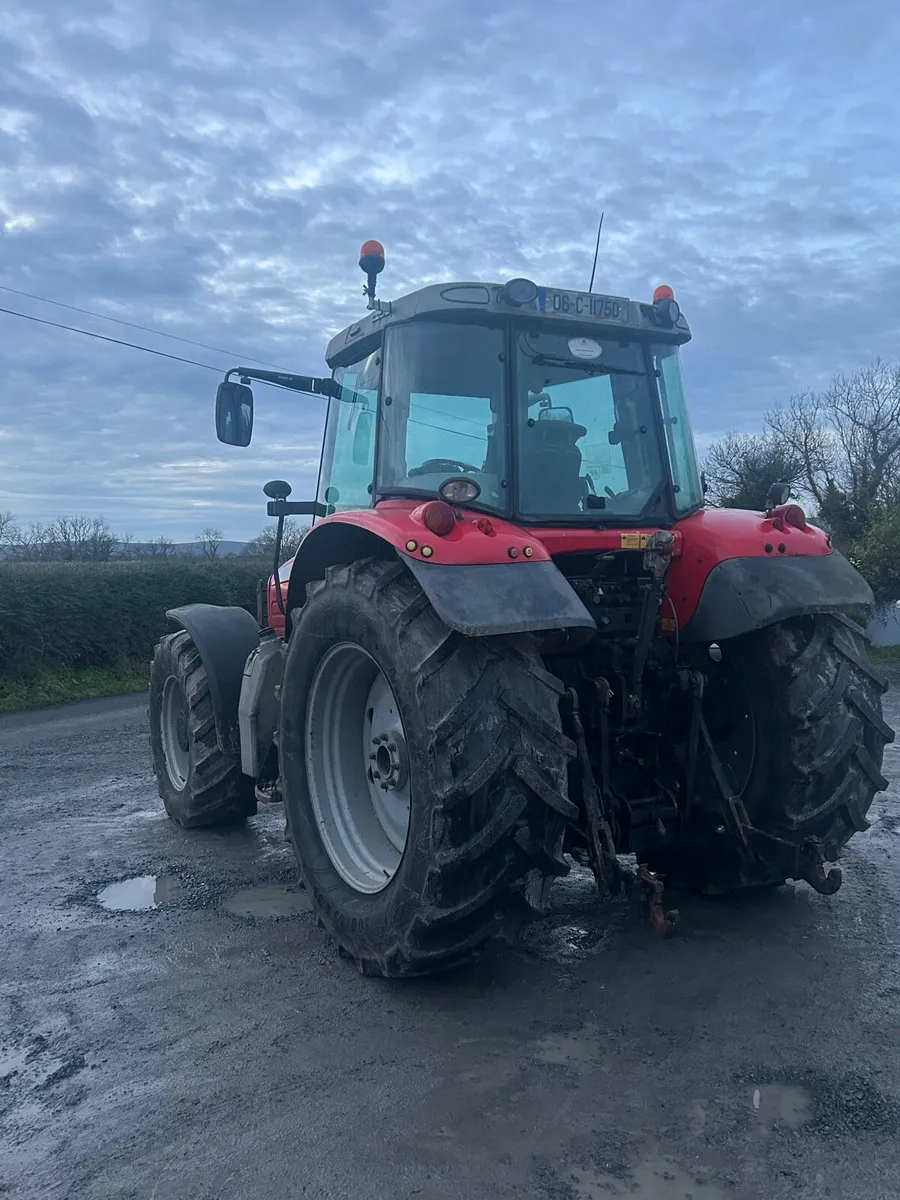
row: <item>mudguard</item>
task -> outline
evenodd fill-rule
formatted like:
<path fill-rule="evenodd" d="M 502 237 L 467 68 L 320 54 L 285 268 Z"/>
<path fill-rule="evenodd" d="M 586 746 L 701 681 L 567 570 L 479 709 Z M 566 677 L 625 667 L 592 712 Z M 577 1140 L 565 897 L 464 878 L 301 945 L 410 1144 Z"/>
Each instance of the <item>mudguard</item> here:
<path fill-rule="evenodd" d="M 245 663 L 250 653 L 258 647 L 260 628 L 255 618 L 243 608 L 232 606 L 220 606 L 198 603 L 167 610 L 166 616 L 169 620 L 185 629 L 195 643 L 208 678 L 219 746 L 226 753 L 240 755 L 240 744 L 238 724 L 238 709 Z"/>
<path fill-rule="evenodd" d="M 871 604 L 874 599 L 871 589 L 862 576 L 839 551 L 822 555 L 765 557 L 755 555 L 725 559 L 712 568 L 705 580 L 697 607 L 680 634 L 682 642 L 718 642 L 754 631 L 788 618 L 819 613 L 834 613 L 854 606 Z"/>
<path fill-rule="evenodd" d="M 437 565 L 402 556 L 403 560 L 427 596 L 438 617 L 449 627 L 467 636 L 480 637 L 577 628 L 596 630 L 596 622 L 564 576 L 550 560 L 525 564 L 477 564 Z"/>
<path fill-rule="evenodd" d="M 579 628 L 596 631 L 596 622 L 558 568 L 536 535 L 499 518 L 491 518 L 487 534 L 478 524 L 480 513 L 465 513 L 448 537 L 439 537 L 429 532 L 421 519 L 426 505 L 386 500 L 378 509 L 336 514 L 316 524 L 302 542 L 290 570 L 286 630 L 290 633 L 290 612 L 305 603 L 307 582 L 324 577 L 328 565 L 370 557 L 398 557 L 413 574 L 441 619 L 453 630 L 475 637 Z"/>

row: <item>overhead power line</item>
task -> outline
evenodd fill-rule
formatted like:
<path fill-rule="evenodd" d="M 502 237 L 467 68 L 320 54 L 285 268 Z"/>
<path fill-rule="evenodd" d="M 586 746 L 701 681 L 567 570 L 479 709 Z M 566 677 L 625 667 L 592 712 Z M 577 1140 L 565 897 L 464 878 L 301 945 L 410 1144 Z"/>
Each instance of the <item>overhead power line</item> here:
<path fill-rule="evenodd" d="M 75 333 L 109 343 L 133 349 L 223 374 L 222 368 L 164 352 L 120 339 L 110 337 L 64 324 L 37 317 L 0 306 L 0 313 L 16 316 L 32 322 Z M 478 436 L 409 417 L 410 423 L 481 441 Z M 293 390 L 283 388 L 282 385 L 261 381 L 280 390 Z"/>
<path fill-rule="evenodd" d="M 0 307 L 0 313 L 16 316 L 26 320 L 55 328 L 77 333 L 88 337 L 142 351 L 168 359 L 181 362 L 217 372 L 223 374 L 222 368 L 199 362 L 119 339 L 41 318 L 4 307 Z"/>
<path fill-rule="evenodd" d="M 257 360 L 242 354 L 234 354 L 228 350 L 132 322 L 45 297 L 5 285 L 0 285 L 0 290 L 96 318 L 119 324 L 123 326 L 223 354 L 232 358 L 274 368 L 278 370 L 286 370 L 276 364 L 263 360 Z"/>

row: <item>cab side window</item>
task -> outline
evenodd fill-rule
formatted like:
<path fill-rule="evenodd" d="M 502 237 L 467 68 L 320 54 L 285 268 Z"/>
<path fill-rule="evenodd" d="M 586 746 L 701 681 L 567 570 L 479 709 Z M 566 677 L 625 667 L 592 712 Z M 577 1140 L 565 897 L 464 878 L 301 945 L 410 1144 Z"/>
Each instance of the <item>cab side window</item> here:
<path fill-rule="evenodd" d="M 329 400 L 318 492 L 318 500 L 328 506 L 329 511 L 342 511 L 368 508 L 374 504 L 373 488 L 376 432 L 381 362 L 380 349 L 357 363 L 334 370 L 334 378 L 341 386 L 340 396 Z"/>

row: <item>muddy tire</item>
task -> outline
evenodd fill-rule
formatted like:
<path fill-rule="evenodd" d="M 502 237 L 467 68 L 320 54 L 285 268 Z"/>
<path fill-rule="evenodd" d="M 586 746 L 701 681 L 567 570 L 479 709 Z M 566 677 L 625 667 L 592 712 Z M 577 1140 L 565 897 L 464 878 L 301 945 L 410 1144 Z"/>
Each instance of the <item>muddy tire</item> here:
<path fill-rule="evenodd" d="M 522 913 L 543 911 L 549 881 L 568 870 L 561 852 L 566 816 L 576 814 L 567 797 L 567 767 L 575 749 L 562 732 L 558 706 L 561 684 L 545 670 L 530 638 L 469 640 L 445 627 L 408 571 L 400 563 L 371 560 L 329 568 L 326 579 L 310 585 L 306 605 L 295 614 L 283 681 L 281 751 L 283 792 L 298 865 L 318 917 L 340 948 L 364 973 L 388 977 L 424 975 L 473 961 L 491 937 L 520 925 Z M 387 843 L 370 821 L 373 807 L 394 841 Z M 370 769 L 388 789 L 366 792 Z M 354 830 L 368 831 L 369 843 L 353 842 Z"/>
<path fill-rule="evenodd" d="M 786 621 L 721 646 L 723 662 L 710 668 L 704 711 L 713 742 L 736 794 L 740 795 L 752 826 L 761 833 L 751 837 L 749 851 L 741 849 L 731 837 L 716 832 L 719 821 L 700 812 L 686 848 L 652 857 L 651 863 L 669 882 L 680 883 L 714 895 L 806 878 L 820 842 L 825 859 L 834 862 L 853 835 L 870 827 L 866 816 L 875 795 L 888 785 L 881 771 L 885 743 L 893 741 L 894 731 L 883 721 L 881 699 L 887 684 L 869 662 L 864 631 L 847 617 L 820 615 Z M 714 784 L 708 770 L 702 772 L 702 786 L 710 790 Z"/>
<path fill-rule="evenodd" d="M 223 752 L 218 745 L 208 679 L 199 654 L 188 633 L 181 631 L 162 638 L 156 647 L 150 668 L 149 703 L 151 754 L 159 792 L 168 814 L 184 828 L 239 824 L 256 811 L 253 781 L 243 774 L 237 757 Z"/>

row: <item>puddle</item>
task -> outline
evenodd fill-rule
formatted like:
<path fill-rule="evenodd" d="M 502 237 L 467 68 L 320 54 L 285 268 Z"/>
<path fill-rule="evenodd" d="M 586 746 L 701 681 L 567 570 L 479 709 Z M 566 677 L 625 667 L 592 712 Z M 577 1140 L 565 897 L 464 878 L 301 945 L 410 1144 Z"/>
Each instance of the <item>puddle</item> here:
<path fill-rule="evenodd" d="M 601 1033 L 598 1027 L 592 1024 L 587 1024 L 578 1031 L 560 1032 L 552 1033 L 541 1038 L 533 1044 L 532 1054 L 537 1061 L 545 1065 L 570 1067 L 574 1064 L 581 1065 L 595 1061 L 599 1053 Z"/>
<path fill-rule="evenodd" d="M 311 902 L 305 890 L 283 885 L 260 885 L 240 890 L 234 893 L 223 902 L 223 908 L 232 915 L 253 918 L 274 918 L 298 916 L 311 910 Z"/>
<path fill-rule="evenodd" d="M 25 1066 L 29 1058 L 27 1049 L 23 1047 L 9 1048 L 0 1047 L 0 1086 L 6 1085 L 13 1076 L 19 1074 Z"/>
<path fill-rule="evenodd" d="M 141 911 L 153 909 L 165 904 L 179 900 L 184 894 L 185 888 L 175 876 L 154 876 L 150 875 L 130 879 L 109 885 L 98 893 L 97 899 L 101 906 L 108 910 L 119 911 Z"/>
<path fill-rule="evenodd" d="M 731 1193 L 730 1188 L 719 1183 L 702 1167 L 688 1171 L 671 1159 L 662 1156 L 652 1158 L 629 1169 L 625 1178 L 609 1174 L 595 1174 L 591 1171 L 577 1170 L 572 1173 L 572 1190 L 579 1200 L 608 1200 L 612 1197 L 627 1197 L 631 1200 L 726 1200 Z"/>
<path fill-rule="evenodd" d="M 30 1045 L 0 1047 L 0 1095 L 8 1089 L 42 1091 L 51 1088 L 75 1075 L 86 1067 L 85 1055 L 77 1054 L 63 1059 L 48 1053 L 48 1043 L 45 1037 L 39 1035 L 32 1038 Z"/>
<path fill-rule="evenodd" d="M 549 926 L 545 924 L 526 929 L 520 938 L 520 945 L 529 952 L 559 964 L 570 964 L 593 956 L 604 947 L 609 937 L 609 930 L 578 924 L 568 924 Z"/>
<path fill-rule="evenodd" d="M 787 1084 L 762 1084 L 751 1090 L 751 1100 L 752 1106 L 762 1120 L 769 1124 L 781 1126 L 791 1130 L 797 1130 L 810 1121 L 812 1114 L 812 1101 L 809 1093 L 803 1087 Z"/>

